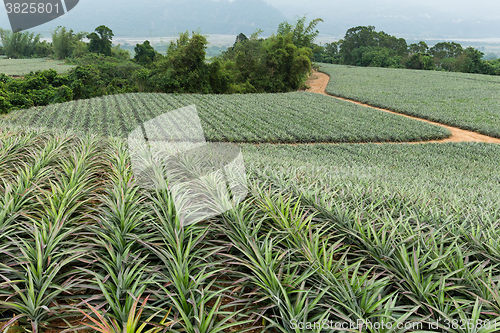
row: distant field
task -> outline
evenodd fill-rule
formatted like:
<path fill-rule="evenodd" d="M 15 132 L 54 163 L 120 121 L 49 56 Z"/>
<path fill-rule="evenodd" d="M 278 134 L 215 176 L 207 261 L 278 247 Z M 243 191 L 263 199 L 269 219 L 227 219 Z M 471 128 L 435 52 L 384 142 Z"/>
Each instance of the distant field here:
<path fill-rule="evenodd" d="M 10 76 L 22 76 L 27 74 L 33 71 L 43 70 L 54 69 L 59 73 L 63 73 L 68 71 L 76 66 L 70 65 L 66 65 L 63 61 L 59 60 L 55 60 L 43 58 L 29 59 L 16 59 L 0 58 L 0 72 Z"/>
<path fill-rule="evenodd" d="M 258 177 L 270 180 L 285 188 L 297 186 L 304 193 L 312 193 L 316 191 L 332 193 L 331 199 L 355 210 L 362 208 L 362 200 L 373 200 L 376 206 L 385 201 L 391 204 L 391 197 L 397 197 L 392 203 L 397 204 L 396 211 L 403 211 L 410 207 L 414 212 L 424 211 L 435 220 L 446 218 L 448 222 L 459 223 L 486 217 L 490 214 L 500 217 L 500 176 L 498 172 L 500 161 L 500 145 L 480 143 L 467 143 L 434 143 L 422 145 L 406 144 L 325 145 L 321 144 L 315 145 L 282 146 L 272 145 L 242 145 L 247 168 L 254 171 Z"/>
<path fill-rule="evenodd" d="M 99 135 L 125 137 L 141 123 L 178 108 L 194 104 L 197 108 L 207 140 L 214 141 L 247 142 L 354 142 L 415 141 L 435 139 L 448 137 L 450 133 L 447 129 L 350 103 L 336 100 L 326 96 L 307 92 L 297 92 L 285 94 L 211 95 L 134 94 L 129 94 L 110 96 L 88 100 L 82 100 L 13 112 L 8 118 L 13 124 L 40 127 L 72 128 L 78 130 L 91 131 Z"/>
<path fill-rule="evenodd" d="M 337 65 L 321 64 L 321 71 L 329 74 L 331 78 L 326 91 L 331 94 L 351 99 L 415 116 L 474 131 L 500 138 L 500 77 L 487 75 L 396 69 L 354 67 Z"/>

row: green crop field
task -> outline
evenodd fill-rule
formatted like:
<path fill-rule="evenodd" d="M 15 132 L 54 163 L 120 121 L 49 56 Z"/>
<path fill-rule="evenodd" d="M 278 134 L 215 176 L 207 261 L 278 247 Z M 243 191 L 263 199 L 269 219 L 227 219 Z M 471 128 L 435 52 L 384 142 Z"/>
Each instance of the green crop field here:
<path fill-rule="evenodd" d="M 207 140 L 214 141 L 247 142 L 348 142 L 421 141 L 448 137 L 450 133 L 447 129 L 399 116 L 337 100 L 321 95 L 304 92 L 282 94 L 214 95 L 129 94 L 110 96 L 88 100 L 82 100 L 13 112 L 8 118 L 14 124 L 24 126 L 82 130 L 104 136 L 126 137 L 133 130 L 143 122 L 178 108 L 194 104 L 197 108 Z"/>
<path fill-rule="evenodd" d="M 23 76 L 30 73 L 31 71 L 35 72 L 41 70 L 55 69 L 59 73 L 65 73 L 76 66 L 70 65 L 66 65 L 63 61 L 59 60 L 55 60 L 43 58 L 29 59 L 16 59 L 0 58 L 0 72 L 10 76 Z"/>
<path fill-rule="evenodd" d="M 486 75 L 428 71 L 379 68 L 370 68 L 322 64 L 320 70 L 331 76 L 328 86 L 326 90 L 330 94 L 351 99 L 415 116 L 474 131 L 500 138 L 500 77 Z"/>
<path fill-rule="evenodd" d="M 476 222 L 480 215 L 495 211 L 500 212 L 500 175 L 497 168 L 500 162 L 500 145 L 480 143 L 467 143 L 434 143 L 422 145 L 409 144 L 321 145 L 278 146 L 274 145 L 242 145 L 248 166 L 259 171 L 259 176 L 271 177 L 276 181 L 291 181 L 296 186 L 300 186 L 305 189 L 312 184 L 318 187 L 335 187 L 339 191 L 354 187 L 372 197 L 395 196 L 413 208 L 426 206 L 442 216 L 448 216 L 456 221 L 471 219 Z"/>
<path fill-rule="evenodd" d="M 500 146 L 492 144 L 463 143 L 413 145 L 409 144 L 321 145 L 241 145 L 249 177 L 249 193 L 245 201 L 223 214 L 197 224 L 181 226 L 169 189 L 144 190 L 136 183 L 124 140 L 80 135 L 56 131 L 21 131 L 4 127 L 0 133 L 0 314 L 11 323 L 37 333 L 55 325 L 60 329 L 74 327 L 78 322 L 60 320 L 66 318 L 83 318 L 82 311 L 110 330 L 114 322 L 120 328 L 130 317 L 165 324 L 175 332 L 220 332 L 231 327 L 287 332 L 322 332 L 326 330 L 299 329 L 323 321 L 353 326 L 372 323 L 416 323 L 413 330 L 402 328 L 392 332 L 449 332 L 449 326 L 472 323 L 485 329 L 477 332 L 495 332 L 499 330 L 500 303 L 497 292 L 500 257 L 498 225 L 500 218 L 500 182 L 496 168 L 500 162 Z M 381 332 L 363 327 L 357 328 L 364 332 Z M 147 301 L 134 301 L 141 296 Z"/>

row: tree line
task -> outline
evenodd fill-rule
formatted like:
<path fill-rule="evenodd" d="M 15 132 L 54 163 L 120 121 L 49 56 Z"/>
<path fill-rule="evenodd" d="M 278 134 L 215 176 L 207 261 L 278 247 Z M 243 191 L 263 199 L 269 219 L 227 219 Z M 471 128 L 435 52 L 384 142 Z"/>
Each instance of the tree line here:
<path fill-rule="evenodd" d="M 453 42 L 442 42 L 430 47 L 423 41 L 408 45 L 405 39 L 389 35 L 382 31 L 377 32 L 373 26 L 359 26 L 348 29 L 343 39 L 336 42 L 328 43 L 322 46 L 313 43 L 311 47 L 313 51 L 314 61 L 319 62 L 360 66 L 399 68 L 430 70 L 438 70 L 495 75 L 500 75 L 500 60 L 483 60 L 484 53 L 472 47 L 463 48 L 460 44 Z"/>
<path fill-rule="evenodd" d="M 0 110 L 5 113 L 12 109 L 43 105 L 53 103 L 120 93 L 137 92 L 192 93 L 213 93 L 217 94 L 240 93 L 288 92 L 304 88 L 311 66 L 313 55 L 310 45 L 319 33 L 315 28 L 321 20 L 317 19 L 307 23 L 304 17 L 293 23 L 283 22 L 276 33 L 269 37 L 262 39 L 260 29 L 249 37 L 239 34 L 233 46 L 219 56 L 207 60 L 206 51 L 208 42 L 206 36 L 199 33 L 181 33 L 179 38 L 169 44 L 166 55 L 161 54 L 152 47 L 149 41 L 136 45 L 134 58 L 128 51 L 112 45 L 113 31 L 104 25 L 99 26 L 91 33 L 77 32 L 59 26 L 52 34 L 52 42 L 41 41 L 41 36 L 26 32 L 13 33 L 5 30 L 0 30 L 4 53 L 11 58 L 50 56 L 59 59 L 64 59 L 77 66 L 66 74 L 58 75 L 54 70 L 28 73 L 22 81 L 0 74 Z"/>

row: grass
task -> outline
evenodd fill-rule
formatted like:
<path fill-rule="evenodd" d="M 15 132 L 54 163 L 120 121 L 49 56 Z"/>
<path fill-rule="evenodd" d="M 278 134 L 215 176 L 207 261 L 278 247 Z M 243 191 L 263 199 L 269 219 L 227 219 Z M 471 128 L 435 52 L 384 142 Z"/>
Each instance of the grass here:
<path fill-rule="evenodd" d="M 16 316 L 7 324 L 17 323 L 28 331 L 37 332 L 52 328 L 76 328 L 81 320 L 103 332 L 138 332 L 167 327 L 174 332 L 221 332 L 233 328 L 280 332 L 320 332 L 313 324 L 324 320 L 351 325 L 364 324 L 363 332 L 383 332 L 368 323 L 414 323 L 423 332 L 494 332 L 499 330 L 500 300 L 497 290 L 500 258 L 498 235 L 500 184 L 494 169 L 500 161 L 500 147 L 492 144 L 462 143 L 414 145 L 403 144 L 260 146 L 242 145 L 249 178 L 248 198 L 226 213 L 201 223 L 181 227 L 169 190 L 148 190 L 138 187 L 132 172 L 125 141 L 51 131 L 23 131 L 5 128 L 0 133 L 0 280 L 0 315 L 11 311 Z M 408 332 L 403 327 L 391 332 Z M 482 330 L 467 329 L 469 324 Z"/>
<path fill-rule="evenodd" d="M 496 137 L 500 137 L 500 101 L 498 94 L 500 83 L 500 77 L 486 75 L 445 72 L 359 67 L 322 64 L 320 70 L 331 76 L 326 91 L 330 94 L 355 100 L 375 106 L 380 107 L 442 123 Z"/>
<path fill-rule="evenodd" d="M 63 61 L 44 58 L 28 59 L 14 59 L 2 58 L 0 61 L 0 73 L 3 73 L 9 76 L 23 76 L 30 73 L 32 71 L 46 70 L 50 69 L 54 69 L 61 74 L 66 72 L 75 67 L 71 65 L 66 65 Z"/>
<path fill-rule="evenodd" d="M 294 143 L 292 142 L 355 142 L 420 141 L 449 137 L 450 132 L 444 128 L 331 98 L 316 94 L 304 92 L 282 94 L 214 95 L 129 94 L 108 96 L 83 101 L 77 101 L 12 112 L 7 119 L 14 124 L 25 126 L 80 130 L 103 136 L 125 137 L 138 126 L 145 121 L 182 107 L 194 104 L 197 108 L 207 141 Z"/>

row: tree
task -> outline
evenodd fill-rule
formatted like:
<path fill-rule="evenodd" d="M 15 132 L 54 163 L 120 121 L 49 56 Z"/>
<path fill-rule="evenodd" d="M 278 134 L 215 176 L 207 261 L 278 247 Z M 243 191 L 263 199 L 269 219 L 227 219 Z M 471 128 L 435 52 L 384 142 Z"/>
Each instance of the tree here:
<path fill-rule="evenodd" d="M 89 47 L 89 51 L 93 53 L 100 53 L 111 57 L 112 51 L 111 53 L 112 45 L 112 38 L 114 35 L 111 29 L 103 25 L 101 25 L 94 30 L 96 31 L 91 33 L 86 37 L 90 40 Z"/>
<path fill-rule="evenodd" d="M 410 53 L 412 54 L 419 53 L 427 53 L 429 49 L 428 45 L 423 41 L 418 42 L 420 43 L 416 43 L 410 44 L 408 48 Z"/>
<path fill-rule="evenodd" d="M 73 56 L 73 52 L 77 45 L 77 44 L 87 33 L 83 32 L 75 33 L 71 30 L 67 31 L 65 27 L 58 26 L 52 33 L 52 46 L 54 57 L 58 59 L 64 59 Z"/>
<path fill-rule="evenodd" d="M 390 35 L 382 31 L 379 32 L 374 32 L 373 36 L 375 40 L 375 45 L 384 48 L 394 51 L 397 55 L 402 56 L 406 55 L 408 52 L 408 47 L 405 38 L 398 38 Z"/>
<path fill-rule="evenodd" d="M 429 53 L 438 60 L 446 58 L 455 58 L 462 54 L 463 53 L 463 49 L 461 45 L 457 43 L 453 42 L 440 42 L 442 43 L 437 43 L 437 44 L 430 48 Z"/>
<path fill-rule="evenodd" d="M 152 71 L 150 81 L 155 91 L 167 92 L 190 93 L 206 93 L 210 92 L 209 79 L 209 66 L 205 61 L 207 40 L 205 36 L 194 32 L 190 38 L 188 32 L 180 34 L 179 38 L 175 41 L 172 41 L 168 47 L 167 54 L 163 59 L 155 63 L 155 67 Z"/>
<path fill-rule="evenodd" d="M 434 69 L 434 63 L 433 59 L 429 54 L 425 53 L 418 52 L 413 54 L 405 61 L 405 66 L 407 69 L 411 69 L 428 70 Z M 417 44 L 413 44 L 411 45 L 415 45 Z"/>
<path fill-rule="evenodd" d="M 318 35 L 319 31 L 315 29 L 318 23 L 323 22 L 322 18 L 317 18 L 313 20 L 305 27 L 306 16 L 301 17 L 293 25 L 287 21 L 280 23 L 277 31 L 277 35 L 285 36 L 291 33 L 291 38 L 292 42 L 297 48 L 308 47 L 312 44 Z"/>
<path fill-rule="evenodd" d="M 359 26 L 347 30 L 346 34 L 341 44 L 339 52 L 344 64 L 363 66 L 380 66 L 381 63 L 383 67 L 399 67 L 402 58 L 408 54 L 408 48 L 406 42 L 403 38 L 397 38 L 382 31 L 377 33 L 374 26 Z"/>
<path fill-rule="evenodd" d="M 136 44 L 136 47 L 134 48 L 135 54 L 134 58 L 136 62 L 142 65 L 150 65 L 154 60 L 158 53 L 156 51 L 150 44 L 151 43 L 147 40 L 142 44 Z"/>
<path fill-rule="evenodd" d="M 311 69 L 311 62 L 312 52 L 309 47 L 304 47 L 300 48 L 295 45 L 293 34 L 283 35 L 278 35 L 269 37 L 264 46 L 264 64 L 267 71 L 265 76 L 268 80 L 267 86 L 262 88 L 267 92 L 285 92 L 300 89 Z"/>
<path fill-rule="evenodd" d="M 262 31 L 259 30 L 252 34 L 250 38 L 244 42 L 237 43 L 220 56 L 224 69 L 229 73 L 230 79 L 233 85 L 231 92 L 243 93 L 246 92 L 255 92 L 255 87 L 249 82 L 254 80 L 255 77 L 262 77 L 264 74 L 264 69 L 261 65 L 261 59 L 262 61 L 264 39 L 258 37 Z"/>
<path fill-rule="evenodd" d="M 236 37 L 235 44 L 234 42 L 233 47 L 238 43 L 241 43 L 248 40 L 248 38 L 245 34 L 241 33 Z"/>
<path fill-rule="evenodd" d="M 461 72 L 468 73 L 482 73 L 487 74 L 485 62 L 482 58 L 484 54 L 480 51 L 471 47 L 467 47 L 463 52 L 457 59 L 457 70 Z"/>
<path fill-rule="evenodd" d="M 222 64 L 222 72 L 227 75 L 230 81 L 229 93 L 276 92 L 284 92 L 296 90 L 302 87 L 311 68 L 311 61 L 312 51 L 310 46 L 299 48 L 293 43 L 293 31 L 283 34 L 283 30 L 281 34 L 274 35 L 264 40 L 258 38 L 258 33 L 252 35 L 250 39 L 243 43 L 238 43 L 232 48 L 223 54 L 221 58 Z"/>
<path fill-rule="evenodd" d="M 374 34 L 375 34 L 375 26 L 360 26 L 352 28 L 348 29 L 346 33 L 340 48 L 339 52 L 345 64 L 354 64 L 359 62 L 354 58 L 359 58 L 359 55 L 355 57 L 353 51 L 361 47 L 366 47 L 375 46 Z"/>

